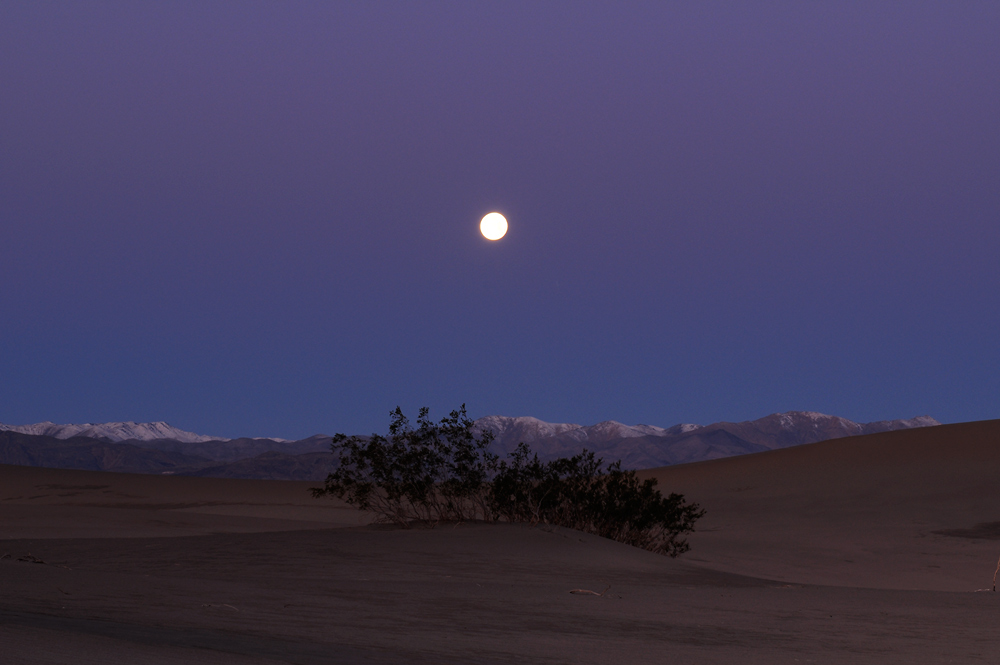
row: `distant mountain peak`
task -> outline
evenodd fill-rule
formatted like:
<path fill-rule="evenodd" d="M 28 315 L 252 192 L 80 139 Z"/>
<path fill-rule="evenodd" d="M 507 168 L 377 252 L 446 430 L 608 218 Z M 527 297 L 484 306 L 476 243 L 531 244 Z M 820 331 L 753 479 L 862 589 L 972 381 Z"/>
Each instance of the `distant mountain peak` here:
<path fill-rule="evenodd" d="M 524 441 L 559 435 L 566 435 L 582 441 L 611 438 L 633 438 L 643 436 L 665 436 L 671 434 L 689 432 L 702 426 L 694 424 L 679 424 L 667 429 L 656 426 L 642 424 L 628 425 L 612 420 L 604 421 L 588 426 L 569 423 L 550 423 L 530 416 L 514 417 L 492 415 L 475 420 L 476 427 L 480 430 L 491 429 L 497 438 L 515 435 L 526 437 Z"/>
<path fill-rule="evenodd" d="M 808 411 L 791 411 L 780 413 L 776 413 L 754 421 L 746 421 L 737 424 L 752 424 L 764 425 L 770 420 L 776 419 L 784 429 L 797 429 L 811 425 L 815 430 L 823 427 L 838 426 L 847 431 L 854 431 L 858 434 L 869 433 L 891 429 L 907 429 L 916 427 L 937 426 L 940 422 L 929 416 L 920 416 L 910 419 L 887 420 L 868 423 L 858 423 L 842 417 Z"/>
<path fill-rule="evenodd" d="M 143 423 L 128 421 L 122 422 L 69 424 L 61 425 L 47 421 L 39 423 L 19 426 L 0 424 L 0 431 L 10 431 L 26 434 L 48 436 L 59 439 L 67 439 L 78 436 L 83 436 L 111 442 L 117 442 L 129 440 L 148 441 L 162 439 L 167 439 L 190 443 L 200 443 L 210 441 L 226 441 L 226 438 L 202 435 L 178 429 L 162 421 Z"/>
<path fill-rule="evenodd" d="M 544 459 L 577 454 L 585 447 L 607 460 L 620 459 L 630 468 L 644 468 L 768 450 L 838 438 L 896 430 L 940 425 L 938 421 L 928 416 L 920 416 L 912 419 L 857 423 L 842 417 L 807 411 L 789 411 L 770 415 L 751 421 L 714 423 L 706 426 L 684 423 L 665 428 L 647 425 L 626 425 L 616 421 L 604 421 L 591 426 L 551 423 L 528 417 L 513 418 L 500 416 L 489 416 L 475 421 L 479 429 L 492 429 L 495 436 L 493 448 L 499 455 L 509 453 L 521 442 L 528 444 Z"/>
<path fill-rule="evenodd" d="M 551 436 L 580 429 L 581 425 L 566 423 L 549 423 L 530 416 L 515 417 L 501 416 L 486 416 L 475 421 L 476 426 L 480 429 L 491 429 L 497 437 L 510 432 L 520 432 L 533 437 Z"/>

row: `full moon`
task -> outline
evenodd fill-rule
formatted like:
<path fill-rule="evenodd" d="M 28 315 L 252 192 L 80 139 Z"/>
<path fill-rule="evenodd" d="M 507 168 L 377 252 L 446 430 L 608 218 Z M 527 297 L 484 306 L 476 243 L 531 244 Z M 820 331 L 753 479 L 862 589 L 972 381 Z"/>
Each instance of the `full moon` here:
<path fill-rule="evenodd" d="M 492 212 L 483 217 L 480 224 L 480 229 L 483 236 L 490 240 L 498 240 L 505 236 L 508 229 L 508 223 L 504 216 L 496 212 Z"/>

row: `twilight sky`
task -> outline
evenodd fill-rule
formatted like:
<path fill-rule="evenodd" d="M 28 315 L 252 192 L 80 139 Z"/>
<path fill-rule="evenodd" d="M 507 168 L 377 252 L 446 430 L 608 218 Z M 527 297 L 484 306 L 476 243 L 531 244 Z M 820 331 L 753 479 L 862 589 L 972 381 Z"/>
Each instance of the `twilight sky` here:
<path fill-rule="evenodd" d="M 0 8 L 0 423 L 160 420 L 209 435 L 300 437 L 315 433 L 385 431 L 391 408 L 430 406 L 435 417 L 465 401 L 471 415 L 531 415 L 551 421 L 591 424 L 605 419 L 661 425 L 756 418 L 776 411 L 815 410 L 864 421 L 929 414 L 947 423 L 1000 417 L 1000 8 L 997 2 L 675 3 L 495 2 L 8 2 Z M 478 219 L 494 209 L 508 216 L 510 232 L 496 244 L 479 236 Z"/>

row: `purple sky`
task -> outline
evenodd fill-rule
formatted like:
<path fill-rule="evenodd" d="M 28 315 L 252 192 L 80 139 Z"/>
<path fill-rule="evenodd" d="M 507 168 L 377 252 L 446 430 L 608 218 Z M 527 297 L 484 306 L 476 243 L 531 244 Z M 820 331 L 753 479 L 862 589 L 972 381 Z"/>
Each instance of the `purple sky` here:
<path fill-rule="evenodd" d="M 669 424 L 747 419 L 792 409 L 823 411 L 862 421 L 930 414 L 947 423 L 1000 417 L 1000 8 L 997 2 L 675 3 L 407 3 L 31 2 L 0 4 L 0 423 L 159 420 L 208 434 L 298 437 L 316 433 L 384 431 L 390 409 L 430 406 L 434 417 L 466 401 L 471 415 L 532 415 L 550 421 Z M 492 209 L 507 215 L 511 232 L 496 244 L 479 236 L 478 220 Z"/>

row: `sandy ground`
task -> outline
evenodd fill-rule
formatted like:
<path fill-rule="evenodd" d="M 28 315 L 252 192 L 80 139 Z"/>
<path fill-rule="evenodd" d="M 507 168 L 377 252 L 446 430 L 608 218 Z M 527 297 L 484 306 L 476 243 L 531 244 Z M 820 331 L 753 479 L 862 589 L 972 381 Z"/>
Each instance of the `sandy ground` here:
<path fill-rule="evenodd" d="M 407 530 L 365 525 L 368 517 L 334 501 L 311 499 L 307 483 L 223 480 L 0 467 L 0 557 L 0 627 L 0 663 L 738 663 L 993 663 L 1000 657 L 1000 597 L 989 588 L 1000 549 L 1000 475 L 1000 421 L 838 440 L 776 452 L 647 472 L 709 510 L 688 554 L 671 559 L 565 529 L 473 524 Z M 570 589 L 605 590 L 604 596 L 569 594 Z"/>

